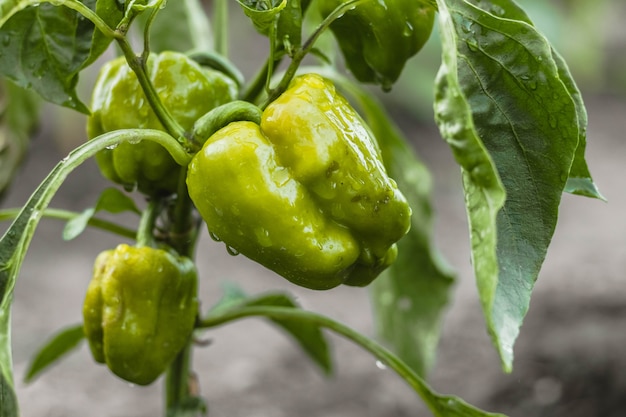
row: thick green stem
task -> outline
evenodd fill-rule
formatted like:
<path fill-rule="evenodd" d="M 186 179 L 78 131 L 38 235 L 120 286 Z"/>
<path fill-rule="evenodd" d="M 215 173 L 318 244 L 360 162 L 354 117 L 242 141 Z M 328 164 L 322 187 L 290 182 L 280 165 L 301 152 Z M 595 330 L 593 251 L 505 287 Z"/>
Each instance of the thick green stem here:
<path fill-rule="evenodd" d="M 167 415 L 168 411 L 173 409 L 183 404 L 186 399 L 190 397 L 189 381 L 191 365 L 191 350 L 192 346 L 190 342 L 176 357 L 168 369 L 165 379 L 165 410 Z"/>
<path fill-rule="evenodd" d="M 159 200 L 150 199 L 146 208 L 142 214 L 140 222 L 138 227 L 136 240 L 139 247 L 145 246 L 152 247 L 154 246 L 154 229 L 156 220 L 160 212 L 162 206 Z"/>
<path fill-rule="evenodd" d="M 224 57 L 228 57 L 228 0 L 214 0 L 214 17 L 213 21 L 214 33 L 214 48 L 217 53 Z"/>
<path fill-rule="evenodd" d="M 188 193 L 186 182 L 187 167 L 183 167 L 180 174 L 176 200 L 171 217 L 172 222 L 169 233 L 171 245 L 176 249 L 179 254 L 192 258 L 198 234 L 199 225 L 194 221 L 193 214 L 193 204 Z"/>

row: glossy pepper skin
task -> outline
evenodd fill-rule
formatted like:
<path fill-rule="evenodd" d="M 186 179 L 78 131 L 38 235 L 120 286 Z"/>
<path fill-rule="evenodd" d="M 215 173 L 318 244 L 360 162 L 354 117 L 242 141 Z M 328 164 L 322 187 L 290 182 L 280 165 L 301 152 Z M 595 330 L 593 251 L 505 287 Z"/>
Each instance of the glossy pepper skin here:
<path fill-rule="evenodd" d="M 372 0 L 358 5 L 344 14 L 333 22 L 330 27 L 338 42 L 348 67 L 358 81 L 378 84 L 388 91 L 400 75 L 407 60 L 419 52 L 430 36 L 434 24 L 435 8 L 431 0 Z M 329 15 L 335 8 L 349 0 L 320 0 L 319 7 L 324 16 Z"/>
<path fill-rule="evenodd" d="M 160 99 L 175 120 L 187 131 L 191 130 L 195 121 L 208 111 L 235 98 L 237 93 L 234 81 L 222 73 L 199 66 L 195 61 L 180 53 L 167 51 L 157 54 L 151 54 L 147 62 L 148 73 Z M 132 128 L 144 128 L 165 130 L 148 103 L 135 74 L 127 64 L 123 56 L 105 64 L 96 80 L 91 103 L 91 114 L 87 123 L 87 134 L 90 139 L 104 133 L 119 129 Z M 103 175 L 108 179 L 129 189 L 137 188 L 147 195 L 166 194 L 176 191 L 180 168 L 166 150 L 154 142 L 145 141 L 137 143 L 124 142 L 113 149 L 103 150 L 96 155 L 96 160 Z"/>
<path fill-rule="evenodd" d="M 178 353 L 187 343 L 193 330 L 197 312 L 197 278 L 196 269 L 191 259 L 174 255 L 168 251 L 147 247 L 135 247 L 120 243 L 115 249 L 102 252 L 95 261 L 93 275 L 87 291 L 83 306 L 84 332 L 94 359 L 98 362 L 106 364 L 114 374 L 135 384 L 146 385 L 158 378 Z"/>
<path fill-rule="evenodd" d="M 411 210 L 394 181 L 387 176 L 375 141 L 362 120 L 330 82 L 313 73 L 295 78 L 287 90 L 264 110 L 260 126 L 251 122 L 234 122 L 212 135 L 191 161 L 187 177 L 189 193 L 210 231 L 226 244 L 298 285 L 313 289 L 329 289 L 341 284 L 363 286 L 368 284 L 396 259 L 396 243 L 409 229 Z"/>

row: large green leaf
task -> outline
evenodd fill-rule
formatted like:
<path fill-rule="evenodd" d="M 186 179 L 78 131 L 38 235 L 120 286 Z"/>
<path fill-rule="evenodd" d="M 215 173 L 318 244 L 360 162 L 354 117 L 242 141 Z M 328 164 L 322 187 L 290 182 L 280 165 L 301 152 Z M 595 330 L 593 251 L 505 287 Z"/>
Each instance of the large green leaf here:
<path fill-rule="evenodd" d="M 23 89 L 8 80 L 0 79 L 0 199 L 9 186 L 29 147 L 30 137 L 38 121 L 39 115 L 39 101 L 34 93 Z"/>
<path fill-rule="evenodd" d="M 412 208 L 411 230 L 398 243 L 398 259 L 370 286 L 372 295 L 378 334 L 393 347 L 394 351 L 420 375 L 424 375 L 434 362 L 439 336 L 443 311 L 448 301 L 448 296 L 454 278 L 432 245 L 431 177 L 425 165 L 418 159 L 402 133 L 374 96 L 347 79 L 329 71 L 322 71 L 324 75 L 332 79 L 357 105 L 378 141 L 388 173 L 396 181 Z"/>
<path fill-rule="evenodd" d="M 580 118 L 584 111 L 582 102 L 573 97 L 577 90 L 563 63 L 554 52 L 546 38 L 537 32 L 521 9 L 511 0 L 483 1 L 439 0 L 439 19 L 443 50 L 443 63 L 438 76 L 435 111 L 442 135 L 449 142 L 462 169 L 470 227 L 473 265 L 488 329 L 501 357 L 504 369 L 508 371 L 512 368 L 514 343 L 529 305 L 531 293 L 556 225 L 560 200 L 569 178 L 571 168 L 584 136 Z"/>
<path fill-rule="evenodd" d="M 110 41 L 94 29 L 94 24 L 69 7 L 58 7 L 50 3 L 43 3 L 37 0 L 0 0 L 0 39 L 2 39 L 2 59 L 0 59 L 0 72 L 22 87 L 34 90 L 46 100 L 88 114 L 86 106 L 77 98 L 76 87 L 80 70 L 93 61 L 105 50 Z M 85 5 L 101 14 L 104 21 L 111 24 L 122 17 L 113 0 L 83 0 Z"/>
<path fill-rule="evenodd" d="M 586 111 L 582 96 L 573 78 L 565 61 L 550 44 L 553 59 L 558 69 L 558 76 L 565 86 L 569 94 L 574 101 L 578 118 L 578 127 L 579 141 L 574 160 L 569 173 L 569 177 L 565 189 L 566 192 L 593 198 L 603 199 L 590 174 L 585 158 L 587 124 L 588 120 Z M 474 3 L 479 7 L 503 18 L 518 20 L 534 26 L 527 13 L 511 0 L 475 0 Z"/>

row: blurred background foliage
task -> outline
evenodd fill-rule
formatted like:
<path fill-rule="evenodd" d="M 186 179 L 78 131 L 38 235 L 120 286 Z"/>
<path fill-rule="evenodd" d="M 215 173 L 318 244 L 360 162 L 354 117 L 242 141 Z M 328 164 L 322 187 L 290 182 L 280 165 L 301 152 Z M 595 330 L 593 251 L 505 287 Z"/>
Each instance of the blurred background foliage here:
<path fill-rule="evenodd" d="M 626 26 L 622 24 L 626 18 L 626 1 L 604 0 L 516 0 L 525 9 L 539 30 L 547 37 L 566 60 L 583 95 L 604 94 L 626 96 Z M 428 43 L 418 55 L 409 62 L 400 80 L 391 93 L 382 97 L 390 104 L 399 106 L 421 121 L 426 122 L 432 121 L 433 84 L 440 62 L 440 45 L 437 28 Z"/>

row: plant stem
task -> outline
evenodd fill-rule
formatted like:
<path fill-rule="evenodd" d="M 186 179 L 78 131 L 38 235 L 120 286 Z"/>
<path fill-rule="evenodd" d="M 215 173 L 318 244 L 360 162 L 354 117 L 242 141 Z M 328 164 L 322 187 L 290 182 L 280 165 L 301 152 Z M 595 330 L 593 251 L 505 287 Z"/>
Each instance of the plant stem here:
<path fill-rule="evenodd" d="M 172 215 L 172 225 L 169 233 L 171 246 L 175 248 L 179 254 L 192 258 L 198 234 L 199 225 L 195 224 L 193 217 L 193 204 L 188 193 L 186 182 L 187 166 L 181 168 L 177 192 L 177 196 Z"/>
<path fill-rule="evenodd" d="M 156 220 L 160 212 L 162 206 L 160 201 L 156 199 L 150 199 L 146 208 L 142 214 L 138 228 L 136 240 L 138 247 L 146 246 L 150 247 L 154 246 L 154 228 Z"/>
<path fill-rule="evenodd" d="M 212 20 L 214 29 L 214 48 L 217 53 L 224 57 L 228 57 L 228 0 L 214 0 L 214 19 Z"/>
<path fill-rule="evenodd" d="M 292 320 L 314 324 L 332 331 L 350 340 L 372 354 L 385 366 L 393 370 L 412 387 L 417 394 L 421 397 L 436 417 L 478 415 L 496 417 L 506 417 L 501 414 L 486 413 L 466 403 L 457 397 L 438 394 L 429 387 L 427 383 L 406 364 L 394 354 L 373 340 L 343 324 L 322 315 L 307 311 L 286 307 L 258 306 L 256 307 L 246 307 L 207 317 L 198 324 L 197 328 L 207 328 L 219 326 L 238 319 L 257 316 L 265 317 L 282 320 Z"/>
<path fill-rule="evenodd" d="M 106 220 L 95 217 L 91 217 L 88 222 L 89 226 L 113 233 L 126 238 L 135 239 L 137 233 L 136 231 Z M 47 208 L 43 213 L 43 218 L 50 218 L 62 220 L 71 220 L 81 213 L 79 213 L 67 210 Z M 8 209 L 0 211 L 0 221 L 10 220 L 16 217 L 19 213 L 20 209 Z"/>
<path fill-rule="evenodd" d="M 341 16 L 346 12 L 359 4 L 369 0 L 351 0 L 344 3 L 339 6 L 323 20 L 310 37 L 306 41 L 299 50 L 294 53 L 292 60 L 281 80 L 277 86 L 270 91 L 265 102 L 261 107 L 262 110 L 284 92 L 295 75 L 302 61 L 312 49 L 319 36 L 329 27 L 332 22 Z"/>
<path fill-rule="evenodd" d="M 189 343 L 176 357 L 168 369 L 165 378 L 165 411 L 167 416 L 168 411 L 180 405 L 190 396 L 189 387 L 189 374 L 191 366 L 191 343 Z"/>
<path fill-rule="evenodd" d="M 147 56 L 137 56 L 128 42 L 125 38 L 117 39 L 119 45 L 125 56 L 129 66 L 137 76 L 138 81 L 142 88 L 147 100 L 157 117 L 168 133 L 174 137 L 187 148 L 192 148 L 188 139 L 185 131 L 176 120 L 174 120 L 169 111 L 165 108 L 158 95 L 151 81 L 147 72 Z"/>

